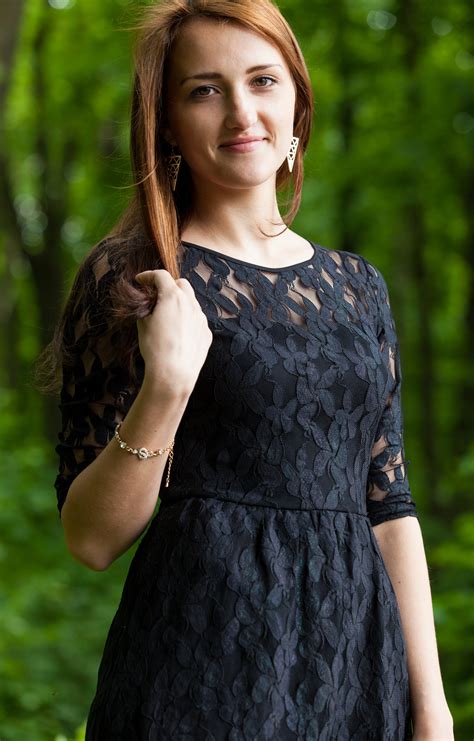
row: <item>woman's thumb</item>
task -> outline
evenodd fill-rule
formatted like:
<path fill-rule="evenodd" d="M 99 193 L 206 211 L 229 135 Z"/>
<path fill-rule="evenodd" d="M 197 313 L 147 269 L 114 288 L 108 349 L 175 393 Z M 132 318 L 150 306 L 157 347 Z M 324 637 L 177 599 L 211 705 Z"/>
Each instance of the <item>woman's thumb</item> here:
<path fill-rule="evenodd" d="M 135 276 L 135 280 L 140 283 L 144 284 L 148 284 L 152 282 L 153 280 L 153 271 L 148 270 L 140 272 L 136 275 Z"/>

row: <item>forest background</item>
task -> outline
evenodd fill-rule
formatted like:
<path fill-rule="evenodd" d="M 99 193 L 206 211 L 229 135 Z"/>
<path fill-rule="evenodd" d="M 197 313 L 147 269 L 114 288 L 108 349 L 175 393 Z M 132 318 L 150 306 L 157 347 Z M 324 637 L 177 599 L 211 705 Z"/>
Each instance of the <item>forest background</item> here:
<path fill-rule="evenodd" d="M 474 519 L 472 504 L 474 461 L 474 10 L 471 0 L 286 0 L 279 4 L 301 42 L 314 85 L 316 108 L 312 143 L 306 156 L 304 198 L 294 229 L 325 246 L 364 254 L 381 270 L 388 284 L 401 347 L 406 450 L 411 491 L 419 507 L 429 564 L 442 669 L 458 741 L 474 738 Z M 0 365 L 0 736 L 3 741 L 62 741 L 81 737 L 106 633 L 116 608 L 134 547 L 104 572 L 91 572 L 72 559 L 65 546 L 53 488 L 57 465 L 54 448 L 59 427 L 58 399 L 38 395 L 30 377 L 35 357 L 48 341 L 81 258 L 113 225 L 131 191 L 128 149 L 131 70 L 131 36 L 126 30 L 141 4 L 122 0 L 2 0 L 0 7 Z"/>

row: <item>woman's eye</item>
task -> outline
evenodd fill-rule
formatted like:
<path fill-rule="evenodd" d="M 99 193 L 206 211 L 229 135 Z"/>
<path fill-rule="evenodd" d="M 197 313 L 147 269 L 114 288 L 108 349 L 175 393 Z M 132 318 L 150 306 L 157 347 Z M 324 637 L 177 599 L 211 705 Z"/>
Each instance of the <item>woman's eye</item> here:
<path fill-rule="evenodd" d="M 276 81 L 275 79 L 269 76 L 261 76 L 257 78 L 256 78 L 255 82 L 262 81 L 262 80 L 268 82 L 268 81 L 272 84 L 257 85 L 257 87 L 271 87 Z"/>
<path fill-rule="evenodd" d="M 199 95 L 202 89 L 203 90 L 211 90 L 213 89 L 208 86 L 210 85 L 203 85 L 200 87 L 198 87 L 190 94 L 197 98 L 207 98 L 210 96 L 206 95 Z"/>
<path fill-rule="evenodd" d="M 202 85 L 191 92 L 191 96 L 195 98 L 207 98 L 212 97 L 209 95 L 201 95 L 202 90 L 214 90 L 214 88 L 209 85 Z M 274 82 L 276 85 L 276 81 L 274 78 L 267 75 L 261 75 L 260 77 L 256 77 L 253 82 L 257 82 L 259 80 L 270 80 L 271 85 L 258 85 L 255 87 L 273 87 Z"/>

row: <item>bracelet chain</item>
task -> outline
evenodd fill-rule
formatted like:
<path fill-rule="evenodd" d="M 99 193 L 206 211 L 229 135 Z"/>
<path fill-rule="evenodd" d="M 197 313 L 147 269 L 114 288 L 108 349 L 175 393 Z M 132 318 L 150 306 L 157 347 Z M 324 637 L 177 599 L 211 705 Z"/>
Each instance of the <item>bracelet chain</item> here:
<path fill-rule="evenodd" d="M 169 480 L 170 472 L 173 456 L 174 438 L 169 446 L 165 448 L 160 448 L 156 451 L 151 451 L 144 447 L 138 448 L 134 448 L 130 446 L 120 437 L 119 430 L 122 422 L 118 422 L 115 429 L 114 436 L 118 443 L 120 448 L 128 452 L 137 456 L 141 461 L 153 457 L 160 456 L 167 451 L 169 451 L 168 468 L 165 486 L 169 487 Z"/>

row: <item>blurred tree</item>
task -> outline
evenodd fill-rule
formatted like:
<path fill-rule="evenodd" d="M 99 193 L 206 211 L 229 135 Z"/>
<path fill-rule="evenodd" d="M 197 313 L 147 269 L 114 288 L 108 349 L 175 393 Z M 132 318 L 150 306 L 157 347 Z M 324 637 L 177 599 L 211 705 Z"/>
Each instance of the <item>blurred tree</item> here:
<path fill-rule="evenodd" d="M 21 242 L 18 238 L 18 232 L 15 214 L 8 196 L 10 192 L 8 178 L 7 161 L 4 149 L 1 145 L 4 141 L 4 117 L 2 113 L 5 109 L 5 100 L 10 81 L 13 60 L 24 3 L 19 0 L 5 0 L 2 10 L 2 22 L 0 26 L 0 179 L 0 224 L 5 248 L 5 257 L 8 257 L 8 262 L 13 262 L 14 251 L 18 249 Z M 0 326 L 4 335 L 0 344 L 0 366 L 6 374 L 6 379 L 9 385 L 13 386 L 17 374 L 16 357 L 3 357 L 3 353 L 11 346 L 15 333 L 19 331 L 18 317 L 12 289 L 7 277 L 7 272 L 3 270 L 0 276 Z"/>

